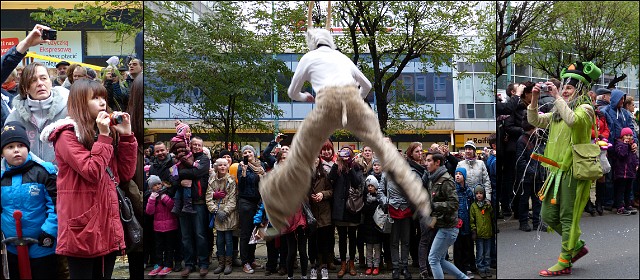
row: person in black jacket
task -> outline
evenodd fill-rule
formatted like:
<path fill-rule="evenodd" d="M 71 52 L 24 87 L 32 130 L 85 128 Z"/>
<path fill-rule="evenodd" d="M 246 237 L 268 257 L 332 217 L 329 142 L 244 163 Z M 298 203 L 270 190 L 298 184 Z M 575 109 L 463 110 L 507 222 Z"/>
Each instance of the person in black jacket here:
<path fill-rule="evenodd" d="M 517 192 L 522 194 L 519 203 L 519 217 L 520 225 L 519 229 L 529 233 L 532 229 L 528 224 L 529 202 L 529 198 L 531 199 L 532 211 L 533 228 L 538 228 L 540 224 L 540 220 L 541 202 L 537 195 L 541 188 L 546 177 L 546 171 L 542 166 L 539 161 L 531 159 L 531 154 L 534 152 L 541 154 L 544 152 L 545 142 L 534 126 L 530 124 L 525 118 L 522 122 L 522 126 L 525 132 L 518 140 L 517 145 L 517 150 L 516 154 L 518 157 L 516 170 L 518 186 Z"/>

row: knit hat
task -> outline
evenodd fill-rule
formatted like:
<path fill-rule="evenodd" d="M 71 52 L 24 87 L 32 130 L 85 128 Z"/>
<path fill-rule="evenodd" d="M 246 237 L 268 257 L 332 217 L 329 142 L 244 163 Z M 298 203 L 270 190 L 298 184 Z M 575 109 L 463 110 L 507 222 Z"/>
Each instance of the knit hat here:
<path fill-rule="evenodd" d="M 176 127 L 176 131 L 177 135 L 185 137 L 187 129 L 190 128 L 188 124 L 186 123 L 181 123 L 177 126 Z"/>
<path fill-rule="evenodd" d="M 372 166 L 376 164 L 377 164 L 381 165 L 380 160 L 377 158 L 373 158 L 372 162 Z"/>
<path fill-rule="evenodd" d="M 92 68 L 86 67 L 84 68 L 86 68 L 87 76 L 92 80 L 94 80 L 96 78 L 97 74 Z"/>
<path fill-rule="evenodd" d="M 581 62 L 577 62 L 572 64 L 562 70 L 560 75 L 563 80 L 563 84 L 569 84 L 575 87 L 580 81 L 585 87 L 590 87 L 591 83 L 599 78 L 602 72 L 594 63 L 590 62 Z"/>
<path fill-rule="evenodd" d="M 143 168 L 144 172 L 149 172 L 150 170 L 150 165 L 145 165 Z"/>
<path fill-rule="evenodd" d="M 600 88 L 596 90 L 596 95 L 598 96 L 606 94 L 611 94 L 611 91 L 608 89 L 604 88 Z"/>
<path fill-rule="evenodd" d="M 248 149 L 252 151 L 254 155 L 254 157 L 257 157 L 258 156 L 256 152 L 255 148 L 250 145 L 246 145 L 242 147 L 241 151 L 242 155 L 246 149 Z"/>
<path fill-rule="evenodd" d="M 221 150 L 219 154 L 219 158 L 221 158 L 225 156 L 226 155 L 231 156 L 229 157 L 233 157 L 232 153 L 229 151 L 225 149 L 224 149 L 222 150 Z"/>
<path fill-rule="evenodd" d="M 474 189 L 474 194 L 475 194 L 479 192 L 480 192 L 484 195 L 486 195 L 485 192 L 485 190 L 483 186 L 481 185 L 477 185 Z"/>
<path fill-rule="evenodd" d="M 454 174 L 458 172 L 462 173 L 464 180 L 466 180 L 467 172 L 465 168 L 463 167 L 458 167 L 457 169 L 456 167 Z"/>
<path fill-rule="evenodd" d="M 621 137 L 627 135 L 633 135 L 633 131 L 628 127 L 626 127 L 621 130 L 620 138 Z"/>
<path fill-rule="evenodd" d="M 156 175 L 150 175 L 148 179 L 147 178 L 148 186 L 151 187 L 152 187 L 158 184 L 161 184 L 162 182 L 160 178 Z"/>
<path fill-rule="evenodd" d="M 6 123 L 1 132 L 1 150 L 7 145 L 13 142 L 18 142 L 23 143 L 27 148 L 30 152 L 30 142 L 27 136 L 26 130 L 24 126 L 18 122 L 10 122 Z"/>
<path fill-rule="evenodd" d="M 365 180 L 365 184 L 368 188 L 369 185 L 373 185 L 377 190 L 379 182 L 378 181 L 375 176 L 371 175 L 369 175 Z"/>
<path fill-rule="evenodd" d="M 470 147 L 474 149 L 475 151 L 476 147 L 475 143 L 471 140 L 470 140 L 466 142 L 465 141 L 464 148 Z"/>

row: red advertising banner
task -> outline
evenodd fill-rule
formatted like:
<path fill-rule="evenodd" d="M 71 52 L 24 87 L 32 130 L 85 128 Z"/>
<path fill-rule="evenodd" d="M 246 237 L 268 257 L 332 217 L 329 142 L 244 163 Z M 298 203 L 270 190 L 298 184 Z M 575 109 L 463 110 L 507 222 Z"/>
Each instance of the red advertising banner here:
<path fill-rule="evenodd" d="M 1 55 L 3 55 L 11 49 L 11 48 L 19 43 L 19 39 L 17 38 L 2 38 L 1 41 Z"/>

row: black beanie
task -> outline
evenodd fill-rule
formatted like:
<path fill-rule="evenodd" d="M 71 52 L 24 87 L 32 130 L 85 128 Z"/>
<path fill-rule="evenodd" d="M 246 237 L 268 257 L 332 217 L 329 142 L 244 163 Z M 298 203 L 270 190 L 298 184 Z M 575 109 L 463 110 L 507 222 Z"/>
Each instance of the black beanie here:
<path fill-rule="evenodd" d="M 18 122 L 10 122 L 6 123 L 1 132 L 1 147 L 2 149 L 7 145 L 13 142 L 20 142 L 26 145 L 26 146 L 30 152 L 30 142 L 27 136 L 26 130 L 24 126 Z"/>
<path fill-rule="evenodd" d="M 229 155 L 230 157 L 234 157 L 233 156 L 230 151 L 226 150 L 228 149 L 224 149 L 222 150 L 221 150 L 219 154 L 219 158 L 221 158 L 225 155 Z"/>

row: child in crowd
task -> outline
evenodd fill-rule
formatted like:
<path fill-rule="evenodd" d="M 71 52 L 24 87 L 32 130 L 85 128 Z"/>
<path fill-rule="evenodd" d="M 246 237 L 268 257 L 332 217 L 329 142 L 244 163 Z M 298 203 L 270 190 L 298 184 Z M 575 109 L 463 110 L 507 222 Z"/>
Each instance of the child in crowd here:
<path fill-rule="evenodd" d="M 37 239 L 39 243 L 27 245 L 32 279 L 51 279 L 51 272 L 57 269 L 55 252 L 58 223 L 57 216 L 55 209 L 57 189 L 57 172 L 55 167 L 52 163 L 43 161 L 30 151 L 30 142 L 25 128 L 19 122 L 8 122 L 1 130 L 1 147 L 2 151 L 1 170 L 1 206 L 2 210 L 1 219 L 1 226 L 5 239 L 17 237 L 16 221 L 13 216 L 15 210 L 20 210 L 23 214 L 21 219 L 23 238 L 30 238 Z M 6 243 L 9 279 L 19 279 L 19 265 L 17 247 L 15 243 Z"/>
<path fill-rule="evenodd" d="M 455 184 L 459 202 L 458 217 L 463 222 L 458 236 L 454 244 L 453 252 L 454 256 L 454 263 L 459 270 L 466 273 L 470 278 L 473 274 L 471 273 L 475 270 L 474 257 L 473 242 L 471 234 L 470 217 L 469 209 L 474 200 L 473 190 L 466 184 L 466 169 L 463 167 L 458 167 L 455 171 Z"/>
<path fill-rule="evenodd" d="M 367 268 L 365 272 L 366 275 L 379 275 L 379 268 L 381 252 L 381 245 L 383 237 L 382 232 L 378 229 L 373 217 L 378 205 L 380 204 L 377 199 L 377 195 L 378 181 L 374 175 L 369 175 L 364 182 L 367 188 L 366 198 L 364 202 L 363 210 L 364 221 L 359 227 L 359 232 L 363 237 L 364 241 L 366 244 L 366 262 Z"/>
<path fill-rule="evenodd" d="M 484 187 L 481 185 L 477 185 L 474 190 L 476 201 L 471 205 L 470 216 L 470 221 L 472 233 L 472 238 L 476 243 L 476 264 L 478 271 L 478 273 L 482 278 L 493 277 L 489 269 L 491 244 L 490 245 L 490 240 L 493 236 L 493 210 L 490 201 L 486 200 Z"/>
<path fill-rule="evenodd" d="M 164 276 L 172 272 L 173 266 L 174 252 L 175 248 L 173 248 L 175 238 L 177 238 L 178 222 L 177 218 L 170 212 L 174 205 L 174 201 L 170 196 L 166 194 L 166 189 L 162 184 L 161 179 L 155 175 L 151 175 L 147 180 L 149 186 L 152 192 L 149 198 L 145 211 L 147 215 L 152 215 L 155 235 L 156 247 L 156 259 L 158 262 L 148 275 L 153 276 L 159 275 Z"/>
<path fill-rule="evenodd" d="M 633 136 L 633 132 L 630 128 L 626 127 L 621 130 L 621 135 L 614 145 L 615 152 L 616 156 L 612 165 L 614 174 L 614 206 L 618 208 L 617 214 L 624 215 L 636 214 L 637 210 L 630 203 L 630 198 L 632 183 L 636 175 L 638 167 L 638 157 L 631 149 L 632 144 L 634 143 Z"/>
<path fill-rule="evenodd" d="M 193 154 L 190 149 L 191 130 L 188 124 L 176 121 L 176 136 L 171 139 L 171 146 L 169 152 L 174 154 L 174 164 L 170 169 L 171 176 L 177 181 L 179 168 L 197 167 L 197 163 L 194 163 L 194 159 Z M 174 198 L 175 204 L 171 212 L 177 215 L 181 213 L 181 211 L 185 213 L 197 213 L 193 210 L 191 195 L 191 184 L 186 184 L 179 187 Z"/>
<path fill-rule="evenodd" d="M 209 178 L 206 196 L 206 203 L 209 211 L 215 215 L 214 226 L 217 233 L 217 241 L 216 245 L 218 249 L 216 254 L 218 259 L 218 267 L 214 270 L 214 274 L 218 274 L 224 272 L 225 276 L 232 272 L 233 245 L 232 241 L 233 235 L 233 231 L 238 228 L 239 221 L 237 209 L 237 189 L 235 179 L 228 173 L 229 163 L 227 159 L 222 158 L 218 158 L 214 164 L 215 173 Z"/>

